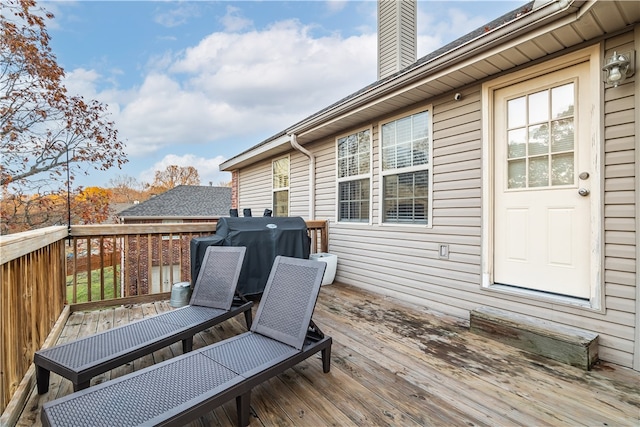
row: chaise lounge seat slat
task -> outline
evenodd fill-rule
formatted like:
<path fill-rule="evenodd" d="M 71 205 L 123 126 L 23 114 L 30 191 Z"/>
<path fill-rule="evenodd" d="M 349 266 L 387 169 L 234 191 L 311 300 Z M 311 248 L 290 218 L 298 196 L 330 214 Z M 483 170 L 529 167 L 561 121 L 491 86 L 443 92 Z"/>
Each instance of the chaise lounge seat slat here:
<path fill-rule="evenodd" d="M 164 414 L 169 407 L 178 410 L 192 401 L 205 395 L 214 395 L 218 392 L 242 382 L 242 377 L 218 364 L 214 363 L 200 352 L 196 351 L 151 367 L 111 381 L 103 383 L 82 391 L 80 396 L 75 393 L 54 401 L 56 404 L 49 407 L 47 420 L 54 426 L 82 425 L 100 427 L 150 425 L 159 424 L 158 415 Z"/>
<path fill-rule="evenodd" d="M 285 370 L 321 351 L 324 373 L 330 372 L 331 338 L 324 335 L 311 320 L 326 263 L 278 256 L 275 262 L 250 331 L 192 352 L 45 404 L 42 413 L 42 421 L 45 426 L 85 425 L 100 426 L 127 425 L 183 425 L 207 413 L 235 397 L 238 414 L 238 426 L 249 425 L 251 389 Z"/>
<path fill-rule="evenodd" d="M 190 305 L 73 341 L 36 352 L 34 358 L 39 394 L 48 392 L 50 371 L 55 372 L 71 381 L 75 391 L 87 388 L 91 379 L 95 376 L 181 340 L 184 354 L 191 351 L 195 334 L 239 314 L 244 313 L 248 328 L 251 324 L 251 309 L 252 303 L 234 299 L 234 295 L 245 254 L 245 247 L 209 247 L 203 260 L 203 266 L 196 282 Z"/>

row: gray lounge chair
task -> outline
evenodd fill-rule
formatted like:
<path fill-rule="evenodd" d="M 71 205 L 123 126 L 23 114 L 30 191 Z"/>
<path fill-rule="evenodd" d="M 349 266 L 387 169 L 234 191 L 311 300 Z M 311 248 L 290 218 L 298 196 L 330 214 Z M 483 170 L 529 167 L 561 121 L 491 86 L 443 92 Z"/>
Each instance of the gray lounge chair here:
<path fill-rule="evenodd" d="M 75 391 L 89 387 L 91 378 L 105 372 L 181 340 L 183 353 L 191 352 L 194 334 L 244 312 L 247 328 L 251 326 L 252 317 L 251 312 L 252 302 L 242 300 L 234 297 L 246 250 L 242 247 L 228 247 L 212 246 L 207 249 L 190 301 L 187 306 L 102 332 L 74 341 L 38 351 L 34 355 L 38 392 L 42 394 L 48 392 L 50 372 L 54 372 L 70 380 Z"/>
<path fill-rule="evenodd" d="M 323 371 L 329 373 L 332 338 L 324 335 L 311 320 L 326 264 L 322 262 L 278 256 L 275 261 L 250 331 L 220 342 L 93 387 L 44 404 L 41 417 L 44 426 L 85 425 L 97 426 L 174 425 L 179 426 L 198 418 L 235 397 L 238 414 L 238 426 L 248 426 L 250 416 L 250 398 L 252 388 L 286 370 L 314 354 L 321 352 Z"/>

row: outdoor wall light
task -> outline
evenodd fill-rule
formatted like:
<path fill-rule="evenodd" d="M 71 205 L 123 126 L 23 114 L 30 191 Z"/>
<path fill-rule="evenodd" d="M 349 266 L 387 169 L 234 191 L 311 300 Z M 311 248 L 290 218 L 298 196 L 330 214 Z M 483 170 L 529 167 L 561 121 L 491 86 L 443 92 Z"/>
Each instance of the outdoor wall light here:
<path fill-rule="evenodd" d="M 620 53 L 614 51 L 612 56 L 605 61 L 605 65 L 602 69 L 604 72 L 604 82 L 615 87 L 616 87 L 627 78 L 633 75 L 633 64 L 635 51 Z"/>

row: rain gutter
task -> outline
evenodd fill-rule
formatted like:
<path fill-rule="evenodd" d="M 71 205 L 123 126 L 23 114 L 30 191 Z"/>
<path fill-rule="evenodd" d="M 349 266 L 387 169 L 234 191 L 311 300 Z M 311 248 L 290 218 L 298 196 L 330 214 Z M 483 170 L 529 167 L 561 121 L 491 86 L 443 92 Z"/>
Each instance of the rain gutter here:
<path fill-rule="evenodd" d="M 296 135 L 293 132 L 290 136 L 290 144 L 295 150 L 299 151 L 305 155 L 309 158 L 309 212 L 308 216 L 309 220 L 315 220 L 315 212 L 314 208 L 315 204 L 315 176 L 316 160 L 315 156 L 311 152 L 300 145 L 297 141 Z"/>

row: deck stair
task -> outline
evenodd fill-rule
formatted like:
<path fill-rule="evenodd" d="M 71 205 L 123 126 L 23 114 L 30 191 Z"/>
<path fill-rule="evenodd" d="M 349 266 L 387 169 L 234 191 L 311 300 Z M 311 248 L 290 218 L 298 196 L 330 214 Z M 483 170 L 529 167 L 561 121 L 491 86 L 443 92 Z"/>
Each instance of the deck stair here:
<path fill-rule="evenodd" d="M 589 370 L 598 359 L 598 334 L 581 329 L 489 307 L 481 307 L 470 311 L 470 330 L 475 333 L 532 353 L 587 370 Z"/>

